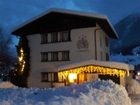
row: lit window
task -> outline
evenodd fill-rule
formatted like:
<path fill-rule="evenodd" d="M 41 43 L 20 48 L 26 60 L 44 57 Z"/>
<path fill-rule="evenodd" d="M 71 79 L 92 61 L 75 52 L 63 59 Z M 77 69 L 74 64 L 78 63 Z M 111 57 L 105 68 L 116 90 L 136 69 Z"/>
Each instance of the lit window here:
<path fill-rule="evenodd" d="M 75 83 L 77 79 L 77 74 L 75 73 L 70 73 L 68 77 L 69 79 L 70 84 L 71 83 Z"/>

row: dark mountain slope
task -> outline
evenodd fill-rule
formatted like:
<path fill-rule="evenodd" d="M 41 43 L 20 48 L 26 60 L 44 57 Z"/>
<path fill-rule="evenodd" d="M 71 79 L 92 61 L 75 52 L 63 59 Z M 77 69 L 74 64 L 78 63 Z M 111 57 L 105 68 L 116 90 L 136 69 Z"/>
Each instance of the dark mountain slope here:
<path fill-rule="evenodd" d="M 125 18 L 115 25 L 115 28 L 119 36 L 119 39 L 117 40 L 111 40 L 111 52 L 116 53 L 120 53 L 120 52 L 124 54 L 127 54 L 131 52 L 131 49 L 139 45 L 140 45 L 140 13 L 137 13 L 130 15 Z"/>

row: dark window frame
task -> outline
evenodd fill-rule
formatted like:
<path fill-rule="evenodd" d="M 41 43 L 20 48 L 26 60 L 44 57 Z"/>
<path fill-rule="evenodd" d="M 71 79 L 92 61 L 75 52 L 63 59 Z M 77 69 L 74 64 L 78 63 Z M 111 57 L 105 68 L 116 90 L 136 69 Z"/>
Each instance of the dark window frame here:
<path fill-rule="evenodd" d="M 106 61 L 109 61 L 109 55 L 110 54 L 106 53 Z"/>
<path fill-rule="evenodd" d="M 59 82 L 58 76 L 58 72 L 41 72 L 41 82 Z M 50 77 L 50 78 L 49 79 L 49 77 Z"/>
<path fill-rule="evenodd" d="M 49 53 L 47 52 L 41 52 L 41 61 L 44 62 L 49 61 L 48 56 Z"/>
<path fill-rule="evenodd" d="M 59 52 L 55 51 L 57 52 L 51 52 L 51 61 L 59 61 Z"/>
<path fill-rule="evenodd" d="M 58 32 L 51 32 L 50 35 L 51 33 L 50 37 L 51 35 L 51 41 L 49 42 L 53 43 L 58 42 Z"/>
<path fill-rule="evenodd" d="M 64 42 L 71 41 L 70 32 L 71 31 L 61 31 L 60 33 L 59 31 L 60 37 L 60 42 Z M 67 35 L 67 36 L 66 37 L 66 35 Z"/>
<path fill-rule="evenodd" d="M 61 52 L 62 56 L 61 60 L 64 61 L 69 61 L 70 60 L 70 56 L 69 51 L 63 51 Z"/>
<path fill-rule="evenodd" d="M 108 40 L 109 42 L 107 35 L 105 38 L 105 44 L 108 48 L 109 45 L 109 43 Z"/>
<path fill-rule="evenodd" d="M 41 44 L 49 43 L 48 42 L 48 33 L 45 33 L 41 34 Z"/>
<path fill-rule="evenodd" d="M 53 62 L 66 61 L 70 61 L 70 51 L 69 50 L 66 50 L 62 51 L 57 51 L 45 52 L 41 52 L 41 62 Z M 67 53 L 67 54 L 63 56 L 63 53 Z M 61 59 L 59 56 L 61 53 Z M 50 54 L 50 59 L 49 57 Z M 56 54 L 57 55 L 55 55 L 55 54 Z M 55 57 L 56 56 L 56 59 Z M 64 58 L 64 56 L 65 56 L 65 57 Z M 46 58 L 45 59 L 45 57 L 46 57 Z"/>
<path fill-rule="evenodd" d="M 56 43 L 69 42 L 71 41 L 71 33 L 70 35 L 71 31 L 69 30 L 64 31 L 52 32 L 50 32 L 41 34 L 41 44 L 49 44 Z M 64 32 L 68 32 L 68 37 L 66 41 L 64 37 L 63 39 L 60 34 Z M 50 34 L 50 40 L 48 40 L 48 34 Z M 58 35 L 58 33 L 59 33 L 59 34 Z M 63 35 L 62 34 L 62 36 L 63 36 Z"/>

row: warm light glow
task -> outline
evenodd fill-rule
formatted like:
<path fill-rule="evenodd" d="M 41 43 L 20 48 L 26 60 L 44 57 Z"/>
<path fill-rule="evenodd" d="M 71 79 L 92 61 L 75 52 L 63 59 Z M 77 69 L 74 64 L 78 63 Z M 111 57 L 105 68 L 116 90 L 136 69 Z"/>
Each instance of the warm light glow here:
<path fill-rule="evenodd" d="M 24 53 L 23 49 L 21 47 L 20 52 L 20 56 L 17 58 L 19 58 L 19 62 L 20 68 L 21 73 L 23 73 L 25 66 Z"/>
<path fill-rule="evenodd" d="M 77 78 L 77 74 L 75 73 L 70 73 L 68 77 L 70 83 L 74 83 Z"/>
<path fill-rule="evenodd" d="M 129 76 L 129 70 L 116 69 L 112 68 L 98 66 L 92 65 L 86 65 L 88 66 L 84 66 L 70 69 L 59 71 L 59 73 L 58 73 L 61 78 L 62 76 L 65 80 L 71 73 L 77 74 L 82 73 L 96 73 L 100 75 L 107 75 L 121 77 Z"/>
<path fill-rule="evenodd" d="M 23 49 L 21 47 L 20 52 L 19 61 L 20 63 L 23 59 L 24 53 L 23 54 Z"/>
<path fill-rule="evenodd" d="M 25 61 L 23 61 L 22 68 L 21 67 L 21 72 L 25 71 L 24 70 L 25 65 Z"/>

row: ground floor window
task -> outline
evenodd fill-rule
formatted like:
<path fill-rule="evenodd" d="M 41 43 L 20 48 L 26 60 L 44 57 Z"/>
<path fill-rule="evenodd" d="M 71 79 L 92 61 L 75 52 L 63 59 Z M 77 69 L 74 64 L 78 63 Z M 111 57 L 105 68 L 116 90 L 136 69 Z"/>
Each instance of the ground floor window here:
<path fill-rule="evenodd" d="M 56 72 L 41 72 L 41 81 L 44 82 L 58 82 L 58 73 Z"/>

